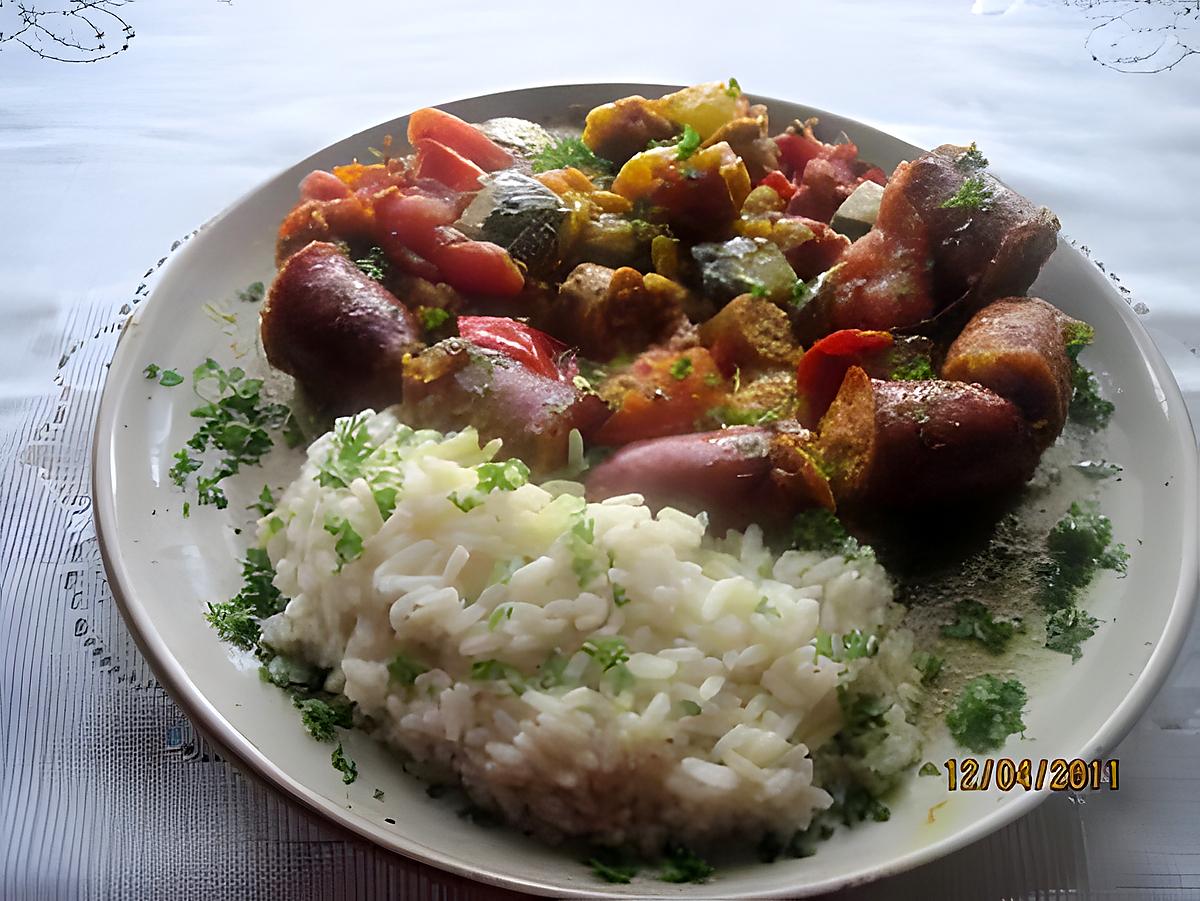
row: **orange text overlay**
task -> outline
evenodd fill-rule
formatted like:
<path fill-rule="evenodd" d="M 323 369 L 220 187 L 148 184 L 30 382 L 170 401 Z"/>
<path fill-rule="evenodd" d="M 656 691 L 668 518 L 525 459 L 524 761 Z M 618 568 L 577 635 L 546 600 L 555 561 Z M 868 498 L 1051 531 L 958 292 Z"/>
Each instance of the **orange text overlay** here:
<path fill-rule="evenodd" d="M 1119 788 L 1118 760 L 1051 759 L 973 758 L 950 758 L 945 763 L 949 791 L 986 791 L 994 787 L 1002 791 L 1022 790 L 1027 791 L 1039 791 L 1045 788 L 1052 791 L 1115 790 Z"/>

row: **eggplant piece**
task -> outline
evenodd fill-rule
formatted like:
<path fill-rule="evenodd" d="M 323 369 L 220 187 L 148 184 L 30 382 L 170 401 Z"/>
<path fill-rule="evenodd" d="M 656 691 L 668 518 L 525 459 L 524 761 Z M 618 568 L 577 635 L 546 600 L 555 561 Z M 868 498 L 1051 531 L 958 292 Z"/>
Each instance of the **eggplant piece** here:
<path fill-rule="evenodd" d="M 480 123 L 476 126 L 484 135 L 516 157 L 531 159 L 554 143 L 554 138 L 540 125 L 529 120 L 513 117 L 495 117 Z"/>
<path fill-rule="evenodd" d="M 1065 424 L 1072 394 L 1071 361 L 1067 353 L 1063 329 L 1078 322 L 1039 298 L 1011 297 L 995 301 L 984 308 L 971 319 L 949 349 L 941 368 L 941 378 L 978 384 L 1015 403 L 1028 420 L 1040 451 L 1053 443 Z"/>
<path fill-rule="evenodd" d="M 570 211 L 557 194 L 537 180 L 509 168 L 481 178 L 482 186 L 454 226 L 471 240 L 491 242 L 507 250 L 511 256 L 536 273 L 545 273 L 554 269 L 559 257 L 559 232 Z"/>
<path fill-rule="evenodd" d="M 705 295 L 719 303 L 723 303 L 749 291 L 754 291 L 776 303 L 785 303 L 791 298 L 796 279 L 795 273 L 784 254 L 776 244 L 761 238 L 737 237 L 721 243 L 703 243 L 695 245 L 690 252 L 699 266 Z"/>
<path fill-rule="evenodd" d="M 648 289 L 645 277 L 635 269 L 624 267 L 615 270 L 593 263 L 582 263 L 576 267 L 562 283 L 557 302 L 545 325 L 546 330 L 561 340 L 578 348 L 587 358 L 603 361 L 622 353 L 637 352 L 652 343 L 666 340 L 685 319 L 678 297 L 675 293 Z"/>
<path fill-rule="evenodd" d="M 872 379 L 859 367 L 850 368 L 831 407 L 822 419 L 814 450 L 828 476 L 837 505 L 861 509 L 875 507 L 908 508 L 977 503 L 1018 489 L 1031 478 L 1039 457 L 1037 444 L 1017 405 L 978 385 L 940 380 L 890 382 Z"/>
<path fill-rule="evenodd" d="M 403 358 L 421 347 L 421 329 L 413 314 L 388 290 L 367 276 L 332 243 L 314 242 L 290 256 L 276 276 L 260 315 L 261 339 L 270 365 L 295 377 L 314 399 L 338 412 L 356 411 L 368 406 L 380 408 L 401 400 Z"/>
<path fill-rule="evenodd" d="M 784 527 L 799 510 L 822 504 L 820 494 L 821 476 L 814 470 L 818 488 L 813 492 L 798 472 L 777 473 L 773 451 L 776 433 L 767 428 L 735 427 L 719 431 L 669 436 L 630 443 L 590 471 L 585 481 L 588 500 L 597 500 L 638 492 L 654 511 L 669 506 L 692 514 L 707 512 L 714 534 L 756 523 L 768 529 Z"/>
<path fill-rule="evenodd" d="M 404 366 L 404 396 L 401 419 L 414 427 L 451 431 L 474 425 L 483 441 L 500 438 L 503 442 L 499 458 L 519 457 L 538 476 L 559 470 L 568 462 L 570 430 L 577 428 L 586 439 L 609 415 L 607 407 L 598 397 L 580 392 L 571 382 L 537 374 L 504 354 L 478 347 L 460 338 L 448 339 L 407 360 Z"/>

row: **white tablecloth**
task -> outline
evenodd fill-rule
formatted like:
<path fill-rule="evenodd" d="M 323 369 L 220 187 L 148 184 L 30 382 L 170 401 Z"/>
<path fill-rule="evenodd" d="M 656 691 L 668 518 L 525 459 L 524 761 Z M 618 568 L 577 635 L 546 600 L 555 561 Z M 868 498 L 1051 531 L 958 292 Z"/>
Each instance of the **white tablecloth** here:
<path fill-rule="evenodd" d="M 104 37 L 77 18 L 49 15 L 20 33 L 20 7 L 0 1 L 0 314 L 0 630 L 0 895 L 171 897 L 440 897 L 477 894 L 473 888 L 336 832 L 212 756 L 143 664 L 105 586 L 90 516 L 87 461 L 98 394 L 125 305 L 174 243 L 271 173 L 339 137 L 429 103 L 531 84 L 592 81 L 694 82 L 735 76 L 750 93 L 792 98 L 870 122 L 921 145 L 977 140 L 1002 178 L 1059 213 L 1066 234 L 1085 245 L 1136 306 L 1183 386 L 1194 420 L 1200 416 L 1200 250 L 1200 195 L 1200 56 L 1200 15 L 1184 2 L 933 0 L 918 2 L 701 4 L 298 2 L 294 0 L 92 1 L 84 11 Z M 1044 897 L 1068 894 L 1152 898 L 1200 897 L 1200 637 L 1195 629 L 1169 683 L 1119 750 L 1122 786 L 1118 792 L 1053 798 L 1025 819 L 956 855 L 852 897 Z M 127 42 L 128 49 L 91 63 L 55 62 L 35 54 L 84 59 L 108 55 Z M 29 1 L 52 12 L 75 6 L 68 0 Z"/>

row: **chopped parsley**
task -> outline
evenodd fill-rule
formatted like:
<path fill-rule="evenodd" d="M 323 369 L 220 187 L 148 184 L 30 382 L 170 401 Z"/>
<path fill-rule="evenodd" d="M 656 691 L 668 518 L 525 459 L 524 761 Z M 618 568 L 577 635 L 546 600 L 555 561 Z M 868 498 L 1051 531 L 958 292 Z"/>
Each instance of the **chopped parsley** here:
<path fill-rule="evenodd" d="M 418 676 L 428 671 L 429 667 L 403 654 L 398 654 L 387 666 L 390 681 L 402 685 L 412 685 Z"/>
<path fill-rule="evenodd" d="M 474 468 L 478 476 L 478 489 L 486 493 L 498 490 L 503 491 L 512 491 L 526 484 L 529 479 L 530 471 L 526 464 L 518 459 L 512 459 L 499 463 L 488 463 L 480 464 Z"/>
<path fill-rule="evenodd" d="M 696 716 L 701 714 L 702 710 L 700 704 L 691 700 L 685 699 L 680 701 L 678 705 L 680 710 L 684 716 Z"/>
<path fill-rule="evenodd" d="M 237 299 L 243 302 L 252 303 L 260 302 L 264 299 L 265 293 L 265 284 L 259 280 L 250 284 L 244 289 L 238 290 L 236 293 Z"/>
<path fill-rule="evenodd" d="M 928 761 L 922 765 L 918 771 L 918 776 L 938 776 L 942 773 L 934 762 Z"/>
<path fill-rule="evenodd" d="M 253 509 L 258 511 L 261 516 L 269 516 L 274 510 L 276 502 L 269 486 L 264 484 L 255 503 L 251 505 L 248 509 Z"/>
<path fill-rule="evenodd" d="M 673 883 L 697 883 L 706 881 L 715 871 L 713 867 L 689 849 L 679 844 L 671 844 L 665 849 L 663 864 L 658 876 L 663 881 Z"/>
<path fill-rule="evenodd" d="M 358 774 L 357 767 L 354 761 L 346 757 L 344 753 L 342 744 L 339 742 L 331 756 L 331 765 L 342 774 L 342 780 L 344 784 L 352 784 L 357 778 Z"/>
<path fill-rule="evenodd" d="M 396 506 L 399 488 L 392 486 L 372 487 L 372 494 L 380 513 L 381 517 L 385 520 L 389 518 L 394 511 Z"/>
<path fill-rule="evenodd" d="M 335 423 L 331 452 L 324 462 L 318 467 L 317 482 L 323 487 L 344 488 L 363 475 L 365 462 L 374 450 L 367 427 L 367 417 L 364 413 L 351 417 L 340 418 Z"/>
<path fill-rule="evenodd" d="M 436 307 L 422 306 L 418 308 L 417 312 L 425 332 L 430 333 L 434 332 L 443 327 L 451 319 L 451 313 L 444 309 Z"/>
<path fill-rule="evenodd" d="M 709 412 L 709 416 L 722 426 L 745 425 L 760 425 L 778 420 L 781 414 L 779 409 L 742 408 L 724 405 L 712 408 Z"/>
<path fill-rule="evenodd" d="M 730 77 L 727 82 L 726 92 L 728 96 L 735 98 L 739 97 L 742 92 L 740 85 L 736 78 Z"/>
<path fill-rule="evenodd" d="M 624 637 L 618 635 L 593 638 L 588 640 L 583 643 L 581 650 L 595 661 L 604 673 L 623 664 L 629 660 Z"/>
<path fill-rule="evenodd" d="M 335 537 L 335 550 L 338 560 L 337 572 L 341 570 L 344 565 L 355 560 L 362 555 L 364 547 L 363 539 L 346 519 L 331 519 L 325 523 L 324 530 Z"/>
<path fill-rule="evenodd" d="M 986 210 L 993 197 L 993 191 L 988 185 L 982 176 L 974 175 L 965 179 L 963 183 L 956 193 L 941 204 L 941 208 L 957 208 Z"/>
<path fill-rule="evenodd" d="M 956 161 L 956 165 L 959 169 L 970 171 L 986 168 L 990 162 L 984 157 L 977 147 L 976 143 L 972 142 L 966 150 L 960 155 Z"/>
<path fill-rule="evenodd" d="M 313 738 L 319 741 L 333 741 L 336 727 L 349 728 L 352 724 L 352 708 L 348 703 L 329 703 L 319 698 L 294 698 L 294 704 L 300 710 L 302 723 Z"/>
<path fill-rule="evenodd" d="M 495 608 L 488 618 L 487 627 L 489 631 L 494 631 L 504 619 L 511 619 L 513 611 L 513 605 L 509 604 L 504 604 Z"/>
<path fill-rule="evenodd" d="M 764 299 L 768 297 L 768 292 L 765 286 L 760 283 L 756 282 L 751 285 L 749 293 L 753 298 L 760 299 Z"/>
<path fill-rule="evenodd" d="M 597 551 L 594 545 L 594 533 L 595 523 L 593 519 L 585 517 L 580 510 L 571 528 L 564 537 L 566 545 L 572 557 L 572 568 L 582 589 L 598 575 Z"/>
<path fill-rule="evenodd" d="M 378 282 L 382 282 L 389 274 L 390 266 L 385 253 L 379 246 L 372 246 L 364 257 L 354 260 L 355 265 L 368 277 Z"/>
<path fill-rule="evenodd" d="M 993 654 L 1002 654 L 1016 629 L 1016 625 L 1013 621 L 995 619 L 989 609 L 983 604 L 973 600 L 960 600 L 955 607 L 955 622 L 942 626 L 940 634 L 944 637 L 977 641 Z"/>
<path fill-rule="evenodd" d="M 183 383 L 184 379 L 175 369 L 163 369 L 158 365 L 154 363 L 150 363 L 143 370 L 145 377 L 150 380 L 157 379 L 160 385 L 164 387 L 173 387 Z"/>
<path fill-rule="evenodd" d="M 514 693 L 518 695 L 522 694 L 526 688 L 525 679 L 518 669 L 510 664 L 493 659 L 486 659 L 473 662 L 470 669 L 470 679 L 481 681 L 506 681 Z"/>
<path fill-rule="evenodd" d="M 913 654 L 912 662 L 914 667 L 921 673 L 921 685 L 928 686 L 935 682 L 940 674 L 944 665 L 944 658 L 927 651 L 919 651 Z"/>
<path fill-rule="evenodd" d="M 857 630 L 853 630 L 843 635 L 836 635 L 822 631 L 818 632 L 813 644 L 816 653 L 836 662 L 844 662 L 865 657 L 874 656 L 878 651 L 878 640 L 874 635 Z"/>
<path fill-rule="evenodd" d="M 612 590 L 614 605 L 618 607 L 622 607 L 628 604 L 630 600 L 626 589 L 619 585 L 614 583 L 612 586 Z"/>
<path fill-rule="evenodd" d="M 1051 530 L 1046 539 L 1048 558 L 1038 569 L 1042 578 L 1041 601 L 1046 610 L 1052 611 L 1072 606 L 1078 594 L 1092 579 L 1098 569 L 1109 569 L 1121 574 L 1125 573 L 1129 556 L 1123 544 L 1112 544 L 1112 522 L 1100 512 L 1095 500 L 1082 503 L 1074 502 L 1068 512 Z"/>
<path fill-rule="evenodd" d="M 846 788 L 841 804 L 841 812 L 844 825 L 851 826 L 869 819 L 878 822 L 884 822 L 890 819 L 890 809 L 884 804 L 865 786 L 858 783 L 853 783 Z"/>
<path fill-rule="evenodd" d="M 248 650 L 253 649 L 259 637 L 258 620 L 278 612 L 286 605 L 286 601 L 273 583 L 274 571 L 266 551 L 260 548 L 250 548 L 242 563 L 243 589 L 228 602 L 214 604 L 209 602 L 205 618 L 216 631 L 221 639 Z"/>
<path fill-rule="evenodd" d="M 1026 690 L 1018 679 L 1002 681 L 994 676 L 985 674 L 970 680 L 965 686 L 953 709 L 946 714 L 946 722 L 952 735 L 959 744 L 979 754 L 1000 748 L 1009 735 L 1025 731 L 1025 725 L 1022 719 L 1022 712 L 1027 699 Z"/>
<path fill-rule="evenodd" d="M 919 354 L 893 367 L 890 373 L 891 380 L 899 381 L 906 380 L 930 380 L 938 378 L 928 355 Z"/>
<path fill-rule="evenodd" d="M 532 170 L 535 174 L 552 170 L 571 167 L 595 174 L 610 174 L 614 167 L 612 162 L 597 156 L 579 137 L 565 137 L 558 140 L 538 153 L 532 160 Z"/>
<path fill-rule="evenodd" d="M 670 367 L 670 375 L 676 380 L 681 381 L 687 378 L 693 370 L 693 363 L 691 357 L 686 355 L 678 358 Z"/>
<path fill-rule="evenodd" d="M 1093 343 L 1095 336 L 1095 329 L 1087 323 L 1079 321 L 1075 321 L 1070 323 L 1063 328 L 1063 338 L 1066 351 L 1072 360 L 1076 360 L 1084 348 Z"/>
<path fill-rule="evenodd" d="M 863 549 L 855 538 L 849 535 L 841 523 L 833 513 L 823 509 L 815 509 L 801 512 L 793 521 L 792 530 L 792 546 L 801 550 L 815 551 L 830 554 L 840 554 L 849 559 L 859 554 Z"/>
<path fill-rule="evenodd" d="M 1069 415 L 1072 420 L 1093 430 L 1097 430 L 1106 426 L 1115 409 L 1115 405 L 1101 396 L 1099 384 L 1093 373 L 1077 361 L 1072 362 L 1071 378 L 1073 391 L 1069 406 Z"/>
<path fill-rule="evenodd" d="M 807 282 L 802 279 L 797 279 L 793 285 L 791 291 L 789 303 L 794 309 L 800 309 L 806 306 L 812 299 L 815 294 L 815 290 L 814 286 L 817 279 Z"/>
<path fill-rule="evenodd" d="M 225 370 L 210 357 L 193 371 L 193 382 L 196 393 L 206 402 L 190 412 L 192 417 L 201 420 L 201 425 L 183 448 L 174 455 L 175 463 L 167 473 L 176 486 L 185 487 L 189 474 L 197 472 L 196 485 L 199 503 L 225 508 L 228 500 L 218 483 L 239 471 L 242 466 L 258 464 L 274 444 L 268 429 L 285 428 L 293 418 L 286 405 L 266 402 L 261 396 L 262 380 L 247 378 L 240 366 Z M 209 448 L 222 454 L 209 474 L 200 475 L 204 462 L 191 455 L 205 453 Z"/>
<path fill-rule="evenodd" d="M 586 865 L 590 867 L 594 875 L 607 882 L 618 884 L 628 884 L 638 873 L 640 868 L 637 863 L 616 851 L 605 848 L 597 851 L 594 856 L 585 861 Z"/>
<path fill-rule="evenodd" d="M 1046 624 L 1046 635 L 1045 648 L 1071 655 L 1073 663 L 1082 657 L 1081 643 L 1095 634 L 1099 621 L 1088 613 L 1073 605 L 1058 609 L 1051 614 Z"/>
<path fill-rule="evenodd" d="M 682 132 L 676 144 L 676 159 L 681 161 L 689 158 L 699 150 L 702 142 L 699 133 L 691 126 L 685 124 Z"/>
<path fill-rule="evenodd" d="M 777 618 L 782 617 L 778 609 L 769 603 L 769 599 L 764 595 L 758 603 L 754 612 L 766 616 L 773 616 Z"/>

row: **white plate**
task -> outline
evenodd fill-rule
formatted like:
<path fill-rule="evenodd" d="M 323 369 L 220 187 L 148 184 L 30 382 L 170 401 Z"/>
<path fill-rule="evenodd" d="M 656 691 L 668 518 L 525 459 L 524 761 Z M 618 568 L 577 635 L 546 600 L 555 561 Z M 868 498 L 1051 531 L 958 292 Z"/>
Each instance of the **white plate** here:
<path fill-rule="evenodd" d="M 297 200 L 297 183 L 306 172 L 363 157 L 388 134 L 405 135 L 403 117 L 327 147 L 258 188 L 211 221 L 174 256 L 149 301 L 130 319 L 109 370 L 93 448 L 96 522 L 111 587 L 139 644 L 161 681 L 196 724 L 250 771 L 324 816 L 386 848 L 478 880 L 553 895 L 800 896 L 875 879 L 937 858 L 982 837 L 1035 807 L 1044 793 L 947 793 L 944 779 L 913 779 L 891 804 L 891 821 L 841 832 L 812 858 L 726 868 L 708 885 L 673 886 L 648 880 L 621 887 L 598 882 L 573 858 L 503 829 L 485 829 L 461 820 L 450 805 L 430 799 L 381 747 L 362 734 L 348 738 L 348 753 L 359 763 L 359 780 L 347 788 L 330 765 L 330 746 L 308 739 L 285 693 L 260 681 L 252 662 L 221 644 L 203 619 L 204 602 L 228 599 L 239 588 L 238 564 L 248 538 L 233 531 L 251 519 L 244 509 L 267 477 L 253 470 L 232 491 L 229 509 L 198 508 L 181 518 L 182 495 L 165 478 L 173 454 L 194 431 L 188 385 L 166 390 L 143 379 L 142 368 L 151 361 L 187 372 L 206 357 L 264 369 L 252 342 L 257 309 L 231 299 L 237 289 L 273 274 L 273 243 L 278 223 Z M 1110 458 L 1126 465 L 1122 480 L 1108 485 L 1102 504 L 1132 555 L 1127 578 L 1101 577 L 1093 587 L 1086 607 L 1108 623 L 1090 640 L 1079 664 L 1054 654 L 1032 686 L 1025 741 L 1014 736 L 997 756 L 1096 759 L 1112 749 L 1140 715 L 1163 681 L 1187 631 L 1194 600 L 1197 544 L 1197 461 L 1193 435 L 1178 387 L 1151 340 L 1108 280 L 1078 252 L 1061 241 L 1034 290 L 1097 327 L 1098 340 L 1088 357 L 1118 408 L 1106 435 Z M 663 94 L 670 86 L 608 84 L 545 87 L 472 98 L 443 106 L 469 121 L 507 115 L 554 122 L 628 93 Z M 799 105 L 766 98 L 775 125 L 817 114 L 828 137 L 842 129 L 858 143 L 863 157 L 888 169 L 921 151 L 863 124 Z M 272 463 L 271 483 L 284 485 L 298 458 L 280 453 Z M 233 333 L 203 307 L 212 301 L 239 315 Z M 951 748 L 929 748 L 928 759 L 944 760 Z"/>

